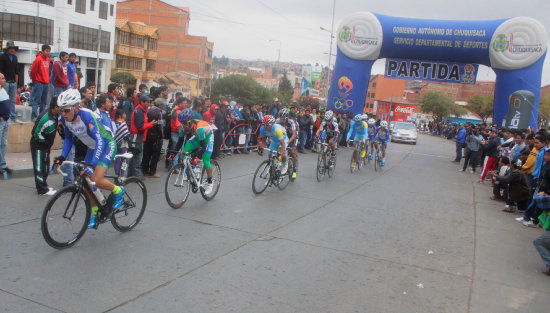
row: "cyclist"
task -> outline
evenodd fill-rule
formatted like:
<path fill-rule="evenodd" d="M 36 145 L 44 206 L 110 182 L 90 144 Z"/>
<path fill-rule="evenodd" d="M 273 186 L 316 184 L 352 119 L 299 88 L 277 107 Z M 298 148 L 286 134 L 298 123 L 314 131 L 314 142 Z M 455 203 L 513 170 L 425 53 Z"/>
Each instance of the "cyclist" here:
<path fill-rule="evenodd" d="M 114 194 L 113 209 L 116 210 L 123 204 L 124 187 L 115 185 L 104 177 L 107 170 L 117 151 L 117 145 L 111 132 L 106 130 L 98 120 L 93 112 L 84 108 L 79 108 L 78 104 L 82 101 L 78 89 L 70 89 L 61 93 L 58 98 L 58 105 L 61 111 L 62 115 L 60 119 L 64 127 L 65 138 L 63 144 L 63 150 L 61 156 L 57 157 L 55 161 L 55 165 L 59 166 L 65 159 L 70 152 L 73 144 L 73 135 L 88 147 L 88 151 L 85 158 L 85 162 L 88 166 L 83 170 L 82 174 L 89 176 L 92 181 L 95 182 L 95 186 L 91 186 L 94 191 L 98 188 L 110 191 Z M 96 218 L 98 210 L 98 203 L 92 195 L 88 195 L 92 206 L 92 215 L 89 223 L 88 228 L 95 228 L 97 225 Z"/>
<path fill-rule="evenodd" d="M 337 120 L 333 116 L 333 111 L 329 110 L 325 112 L 325 117 L 321 122 L 319 128 L 316 133 L 316 137 L 318 137 L 321 131 L 326 131 L 327 137 L 327 141 L 333 153 L 334 152 L 339 136 L 339 130 Z"/>
<path fill-rule="evenodd" d="M 389 130 L 387 128 L 388 124 L 387 121 L 381 121 L 380 126 L 380 128 L 378 129 L 374 138 L 375 142 L 374 144 L 377 149 L 379 144 L 381 145 L 382 155 L 382 159 L 381 166 L 385 166 L 385 160 L 387 144 L 390 138 Z"/>
<path fill-rule="evenodd" d="M 278 150 L 282 160 L 283 164 L 281 171 L 281 174 L 285 175 L 288 169 L 288 164 L 286 156 L 286 148 L 288 144 L 289 140 L 285 129 L 282 125 L 276 124 L 275 118 L 271 115 L 265 115 L 263 119 L 263 124 L 260 128 L 260 133 L 262 140 L 260 144 L 260 148 L 258 150 L 258 154 L 262 155 L 264 146 L 266 148 L 266 140 L 268 136 L 272 138 L 271 139 L 269 150 Z"/>
<path fill-rule="evenodd" d="M 348 141 L 348 143 L 353 136 L 355 140 L 359 141 L 362 144 L 364 144 L 367 138 L 368 134 L 368 127 L 367 123 L 362 119 L 364 118 L 362 114 L 357 114 L 354 118 L 354 122 L 350 125 L 350 129 L 347 134 L 346 141 Z M 365 157 L 365 150 L 361 150 L 361 157 Z"/>
<path fill-rule="evenodd" d="M 373 159 L 374 143 L 374 138 L 378 129 L 375 125 L 375 121 L 373 118 L 369 118 L 367 123 L 368 125 L 368 130 L 367 128 L 368 133 L 368 137 L 370 142 L 371 147 L 370 147 L 371 154 L 370 152 L 369 159 L 371 160 Z"/>
<path fill-rule="evenodd" d="M 208 122 L 201 120 L 193 119 L 193 111 L 189 108 L 182 110 L 178 115 L 178 120 L 181 124 L 179 127 L 179 138 L 174 151 L 179 151 L 184 142 L 185 134 L 184 129 L 187 128 L 192 135 L 185 144 L 183 151 L 189 153 L 200 148 L 204 149 L 202 156 L 203 163 L 207 173 L 207 184 L 204 188 L 205 194 L 210 194 L 213 189 L 213 180 L 212 182 L 213 173 L 212 166 L 210 161 L 213 150 L 214 142 L 214 131 L 212 127 Z"/>
<path fill-rule="evenodd" d="M 287 136 L 289 136 L 288 145 L 290 148 L 290 153 L 292 158 L 294 162 L 294 167 L 292 175 L 292 179 L 297 177 L 297 171 L 298 165 L 296 149 L 297 145 L 298 131 L 298 127 L 297 123 L 293 118 L 289 118 L 291 112 L 286 108 L 282 108 L 279 113 L 279 118 L 276 123 L 281 125 L 285 128 Z"/>

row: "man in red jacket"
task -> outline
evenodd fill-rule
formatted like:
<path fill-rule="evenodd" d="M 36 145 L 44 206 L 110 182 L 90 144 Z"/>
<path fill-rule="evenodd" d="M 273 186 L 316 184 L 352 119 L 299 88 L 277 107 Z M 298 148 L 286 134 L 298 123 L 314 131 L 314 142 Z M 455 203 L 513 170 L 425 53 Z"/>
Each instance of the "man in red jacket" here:
<path fill-rule="evenodd" d="M 140 102 L 133 112 L 131 118 L 131 126 L 130 130 L 131 134 L 130 141 L 130 149 L 133 154 L 129 167 L 128 176 L 141 176 L 141 166 L 143 155 L 143 143 L 146 139 L 147 131 L 159 122 L 157 121 L 148 122 L 147 115 L 147 110 L 151 105 L 152 99 L 146 95 L 142 95 L 140 98 Z"/>
<path fill-rule="evenodd" d="M 31 91 L 30 102 L 32 106 L 32 110 L 31 117 L 33 121 L 37 118 L 38 114 L 44 110 L 46 106 L 48 92 L 50 79 L 49 69 L 50 63 L 49 56 L 52 48 L 48 45 L 43 45 L 40 53 L 38 53 L 32 65 L 30 75 L 31 79 L 33 83 L 33 87 Z"/>
<path fill-rule="evenodd" d="M 54 75 L 54 79 L 53 83 L 55 88 L 55 95 L 58 95 L 69 88 L 70 83 L 69 82 L 68 70 L 67 63 L 69 59 L 69 56 L 67 52 L 62 51 L 59 55 L 60 60 L 54 63 L 53 73 Z"/>

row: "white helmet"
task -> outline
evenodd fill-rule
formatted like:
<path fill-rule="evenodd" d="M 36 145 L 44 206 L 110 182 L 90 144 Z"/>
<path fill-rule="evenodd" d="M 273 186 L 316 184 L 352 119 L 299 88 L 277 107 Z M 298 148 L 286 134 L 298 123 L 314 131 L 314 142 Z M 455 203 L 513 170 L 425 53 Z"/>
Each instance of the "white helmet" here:
<path fill-rule="evenodd" d="M 362 118 L 363 120 L 367 120 L 368 119 L 368 115 L 366 114 L 362 114 Z"/>
<path fill-rule="evenodd" d="M 327 112 L 326 110 L 325 116 L 325 120 L 332 120 L 333 116 L 333 111 L 329 110 Z"/>
<path fill-rule="evenodd" d="M 76 89 L 68 89 L 60 94 L 57 99 L 57 103 L 60 108 L 70 106 L 74 106 L 80 103 L 81 101 L 81 97 L 80 92 Z"/>
<path fill-rule="evenodd" d="M 387 128 L 388 124 L 387 121 L 381 121 L 380 126 L 386 128 Z"/>
<path fill-rule="evenodd" d="M 369 126 L 370 125 L 374 125 L 375 124 L 375 120 L 372 118 L 371 117 L 368 121 Z"/>

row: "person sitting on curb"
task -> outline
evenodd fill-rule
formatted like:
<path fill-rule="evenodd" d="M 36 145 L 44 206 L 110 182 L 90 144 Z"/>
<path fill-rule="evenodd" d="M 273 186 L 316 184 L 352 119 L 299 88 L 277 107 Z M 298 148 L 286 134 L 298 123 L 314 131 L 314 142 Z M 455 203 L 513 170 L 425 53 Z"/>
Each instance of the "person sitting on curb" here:
<path fill-rule="evenodd" d="M 511 205 L 516 201 L 517 207 L 520 211 L 526 210 L 529 203 L 530 189 L 529 184 L 525 175 L 521 170 L 522 163 L 520 159 L 515 159 L 512 162 L 511 172 L 510 170 L 507 176 L 497 176 L 496 181 L 501 183 L 508 184 L 509 188 L 509 198 L 507 203 L 505 207 L 502 211 L 512 213 L 516 211 Z"/>

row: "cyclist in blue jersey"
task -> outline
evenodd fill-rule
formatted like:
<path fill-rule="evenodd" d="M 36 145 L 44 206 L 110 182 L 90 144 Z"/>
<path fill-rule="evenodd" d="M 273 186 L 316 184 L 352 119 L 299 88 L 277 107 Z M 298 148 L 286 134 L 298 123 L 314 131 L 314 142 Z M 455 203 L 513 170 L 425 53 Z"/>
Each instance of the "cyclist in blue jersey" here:
<path fill-rule="evenodd" d="M 350 126 L 350 128 L 347 134 L 346 139 L 348 142 L 352 139 L 352 136 L 354 140 L 358 141 L 363 144 L 366 140 L 368 135 L 368 127 L 367 123 L 363 120 L 363 116 L 362 114 L 358 114 L 354 117 L 354 121 Z M 364 157 L 365 151 L 366 150 L 362 150 L 361 153 L 361 157 Z"/>
<path fill-rule="evenodd" d="M 263 124 L 260 128 L 260 134 L 262 138 L 258 152 L 261 156 L 263 152 L 263 148 L 267 146 L 266 140 L 269 135 L 271 139 L 269 150 L 278 150 L 282 160 L 283 166 L 281 170 L 281 174 L 285 175 L 288 169 L 288 164 L 286 154 L 286 148 L 288 144 L 289 139 L 286 133 L 285 129 L 282 125 L 276 124 L 276 119 L 271 115 L 266 115 L 263 119 Z"/>
<path fill-rule="evenodd" d="M 374 144 L 374 138 L 378 129 L 375 124 L 375 120 L 373 118 L 369 118 L 367 122 L 368 126 L 367 133 L 368 131 L 368 135 L 370 142 L 371 148 L 370 150 L 371 152 L 369 156 L 370 160 L 374 159 L 373 158 Z"/>
<path fill-rule="evenodd" d="M 385 166 L 385 160 L 387 144 L 390 139 L 390 134 L 388 129 L 388 125 L 387 121 L 381 121 L 380 126 L 380 128 L 378 129 L 374 138 L 375 143 L 374 144 L 377 149 L 379 144 L 380 144 L 382 152 L 382 159 L 381 166 Z"/>
<path fill-rule="evenodd" d="M 116 211 L 122 204 L 122 200 L 124 193 L 124 187 L 115 185 L 104 177 L 107 170 L 117 151 L 117 145 L 111 133 L 104 128 L 92 111 L 78 106 L 81 101 L 80 93 L 75 89 L 70 89 L 61 93 L 58 98 L 58 105 L 61 111 L 62 115 L 60 119 L 65 129 L 65 136 L 62 155 L 55 159 L 55 164 L 58 166 L 63 162 L 70 151 L 73 144 L 73 135 L 88 147 L 88 151 L 84 161 L 88 165 L 81 174 L 89 176 L 96 186 L 91 186 L 92 189 L 99 188 L 105 190 L 112 191 L 114 195 L 113 208 Z M 93 196 L 89 195 L 93 213 L 88 228 L 94 228 L 97 226 L 96 217 L 98 210 L 98 205 Z"/>

